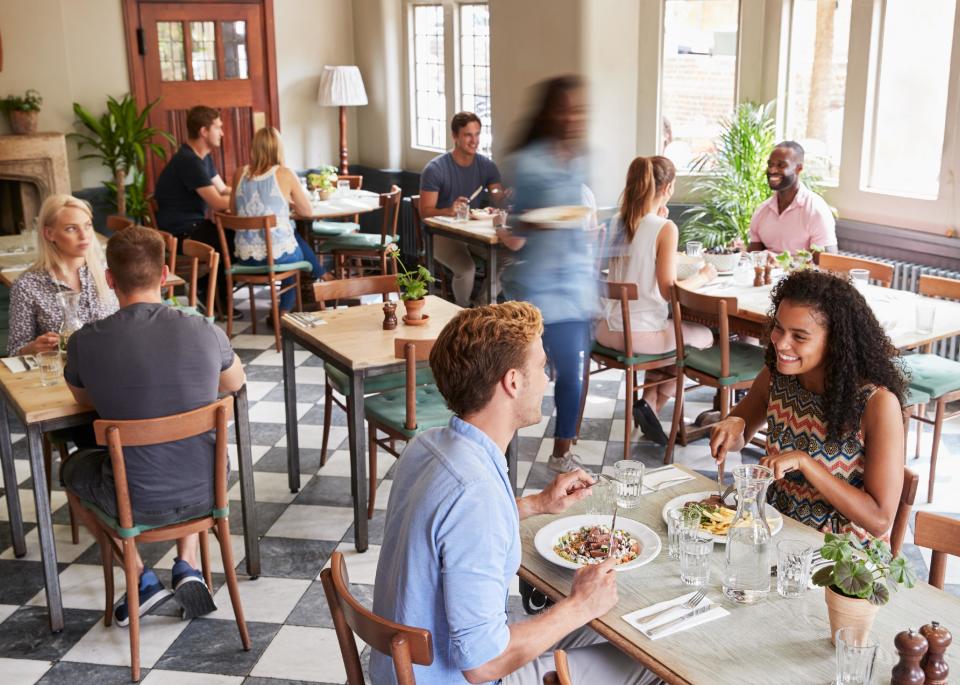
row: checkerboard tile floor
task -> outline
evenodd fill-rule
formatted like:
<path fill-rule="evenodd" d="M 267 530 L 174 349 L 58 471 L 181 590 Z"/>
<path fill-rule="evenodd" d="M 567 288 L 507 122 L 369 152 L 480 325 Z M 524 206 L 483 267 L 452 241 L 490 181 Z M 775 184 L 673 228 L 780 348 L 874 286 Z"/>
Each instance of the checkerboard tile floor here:
<path fill-rule="evenodd" d="M 236 326 L 233 344 L 247 370 L 258 521 L 263 568 L 261 578 L 250 582 L 243 574 L 242 527 L 238 513 L 232 520 L 232 544 L 240 575 L 240 589 L 253 646 L 249 653 L 241 650 L 216 548 L 212 552 L 215 600 L 220 609 L 207 617 L 181 622 L 172 603 L 142 621 L 141 654 L 144 685 L 289 685 L 299 683 L 344 683 L 346 678 L 319 575 L 335 549 L 345 552 L 355 594 L 369 607 L 390 488 L 393 459 L 380 458 L 377 510 L 370 524 L 370 548 L 364 555 L 354 552 L 345 415 L 335 408 L 331 436 L 332 457 L 319 469 L 323 405 L 323 371 L 321 361 L 302 351 L 296 354 L 300 427 L 302 487 L 298 494 L 287 490 L 281 365 L 271 336 L 247 334 L 248 319 Z M 67 627 L 59 636 L 48 631 L 29 471 L 23 434 L 13 430 L 19 496 L 26 519 L 28 554 L 20 559 L 14 558 L 4 501 L 0 501 L 0 678 L 4 684 L 129 683 L 129 654 L 127 630 L 102 625 L 103 582 L 97 547 L 84 531 L 77 546 L 70 543 L 66 498 L 58 489 L 53 492 L 52 505 Z M 607 372 L 592 378 L 577 454 L 590 466 L 610 465 L 622 456 L 624 388 L 620 372 Z M 552 388 L 543 399 L 544 420 L 520 431 L 519 481 L 529 493 L 545 486 L 552 478 L 546 464 L 552 446 L 553 408 Z M 933 505 L 919 504 L 917 508 L 960 515 L 960 459 L 960 424 L 948 424 L 938 468 L 937 499 Z M 142 546 L 145 561 L 168 586 L 174 552 L 173 543 Z M 677 450 L 676 460 L 716 477 L 705 440 Z M 652 466 L 660 463 L 663 450 L 641 439 L 632 449 L 635 457 Z M 688 419 L 708 407 L 710 396 L 704 391 L 689 393 Z M 960 560 L 950 559 L 947 576 L 950 591 L 960 595 Z M 929 555 L 908 543 L 906 552 L 925 578 Z M 925 501 L 927 460 L 909 461 L 922 477 L 918 500 Z M 512 614 L 523 615 L 515 584 L 510 604 Z M 230 492 L 234 512 L 239 512 L 239 492 L 236 485 Z M 115 579 L 118 597 L 125 582 L 118 568 Z M 746 451 L 742 459 L 755 462 L 759 454 Z M 929 452 L 930 430 L 926 431 L 924 451 Z M 666 407 L 661 416 L 669 417 L 673 405 Z"/>

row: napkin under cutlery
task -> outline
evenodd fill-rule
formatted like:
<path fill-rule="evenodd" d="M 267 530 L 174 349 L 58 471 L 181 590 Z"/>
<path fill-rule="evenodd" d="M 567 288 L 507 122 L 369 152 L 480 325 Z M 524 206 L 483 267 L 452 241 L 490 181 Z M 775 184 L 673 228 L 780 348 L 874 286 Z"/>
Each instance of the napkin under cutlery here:
<path fill-rule="evenodd" d="M 25 355 L 21 356 L 8 357 L 0 359 L 10 372 L 14 374 L 22 373 L 34 370 L 39 368 L 39 363 L 33 355 Z"/>
<path fill-rule="evenodd" d="M 712 602 L 709 598 L 704 598 L 694 609 L 687 609 L 679 606 L 693 597 L 696 592 L 691 592 L 673 599 L 664 601 L 622 616 L 623 620 L 638 630 L 651 640 L 656 640 L 725 616 L 730 614 L 727 610 Z M 648 624 L 640 626 L 639 621 L 646 616 L 671 607 L 677 607 L 672 611 L 668 611 L 662 614 Z M 693 613 L 705 608 L 702 613 Z"/>
<path fill-rule="evenodd" d="M 650 472 L 645 473 L 643 481 L 642 492 L 647 494 L 659 491 L 682 483 L 693 479 L 693 476 L 675 467 L 669 467 Z"/>

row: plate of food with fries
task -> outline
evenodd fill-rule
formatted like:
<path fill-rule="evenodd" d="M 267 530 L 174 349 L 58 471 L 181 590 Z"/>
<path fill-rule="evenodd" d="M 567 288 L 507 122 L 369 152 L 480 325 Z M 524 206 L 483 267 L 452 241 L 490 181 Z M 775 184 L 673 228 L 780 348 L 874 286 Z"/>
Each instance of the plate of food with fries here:
<path fill-rule="evenodd" d="M 736 512 L 736 505 L 728 501 L 723 503 L 715 490 L 689 493 L 675 497 L 667 502 L 662 509 L 662 518 L 666 524 L 668 517 L 668 512 L 674 509 L 689 506 L 697 508 L 701 515 L 700 526 L 701 530 L 711 533 L 715 542 L 725 544 L 727 540 L 727 534 Z M 765 513 L 772 534 L 776 534 L 783 526 L 783 519 L 781 513 L 771 505 L 767 503 Z M 732 500 L 732 496 L 727 499 Z"/>

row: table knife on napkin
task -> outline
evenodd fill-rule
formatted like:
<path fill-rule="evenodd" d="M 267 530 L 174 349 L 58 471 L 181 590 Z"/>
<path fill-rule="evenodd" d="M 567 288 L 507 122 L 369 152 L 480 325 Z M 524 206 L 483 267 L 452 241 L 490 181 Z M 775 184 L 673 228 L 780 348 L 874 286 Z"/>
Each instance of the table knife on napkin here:
<path fill-rule="evenodd" d="M 703 614 L 713 608 L 713 604 L 709 602 L 701 606 L 688 612 L 677 618 L 649 630 L 648 634 L 653 637 L 690 619 Z"/>

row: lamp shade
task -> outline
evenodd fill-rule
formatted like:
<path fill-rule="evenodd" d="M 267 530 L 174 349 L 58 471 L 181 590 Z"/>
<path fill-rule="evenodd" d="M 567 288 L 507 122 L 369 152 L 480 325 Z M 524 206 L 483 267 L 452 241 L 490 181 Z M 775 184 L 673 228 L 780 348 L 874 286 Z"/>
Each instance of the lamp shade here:
<path fill-rule="evenodd" d="M 358 66 L 325 66 L 322 73 L 317 98 L 318 104 L 322 106 L 355 106 L 368 104 L 367 97 L 360 72 Z"/>

